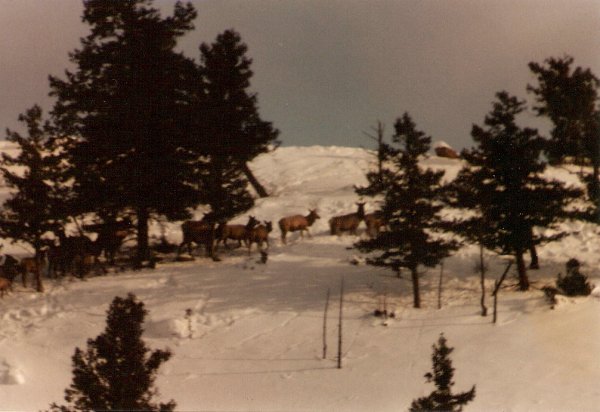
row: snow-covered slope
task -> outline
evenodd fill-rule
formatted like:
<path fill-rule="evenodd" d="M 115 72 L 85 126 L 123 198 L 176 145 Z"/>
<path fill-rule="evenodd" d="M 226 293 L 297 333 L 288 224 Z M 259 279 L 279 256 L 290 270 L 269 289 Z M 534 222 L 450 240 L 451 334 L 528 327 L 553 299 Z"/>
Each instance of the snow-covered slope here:
<path fill-rule="evenodd" d="M 281 217 L 317 208 L 321 217 L 311 229 L 312 238 L 291 234 L 287 245 L 281 244 L 278 227 L 271 233 L 268 263 L 260 265 L 256 251 L 249 257 L 246 250 L 221 251 L 222 263 L 199 258 L 192 262 L 164 262 L 155 270 L 117 273 L 80 280 L 47 281 L 44 295 L 17 285 L 13 293 L 0 300 L 0 408 L 4 410 L 41 410 L 54 401 L 62 403 L 63 392 L 71 380 L 71 357 L 76 346 L 84 347 L 87 338 L 95 337 L 105 326 L 105 311 L 114 296 L 133 292 L 145 303 L 149 313 L 144 336 L 153 348 L 170 347 L 174 357 L 161 367 L 157 383 L 162 399 L 176 399 L 179 410 L 243 411 L 406 411 L 412 399 L 429 393 L 433 388 L 422 376 L 431 368 L 431 347 L 442 331 L 455 349 L 452 355 L 457 392 L 477 385 L 476 399 L 464 409 L 476 411 L 535 411 L 598 410 L 600 406 L 600 370 L 597 359 L 600 348 L 600 301 L 597 296 L 563 300 L 551 311 L 538 287 L 551 283 L 569 257 L 579 258 L 592 282 L 599 284 L 600 247 L 595 226 L 578 223 L 569 225 L 577 233 L 540 249 L 541 270 L 529 272 L 535 288 L 525 294 L 503 289 L 500 295 L 498 325 L 479 315 L 479 278 L 474 272 L 477 250 L 467 246 L 445 261 L 442 309 L 437 309 L 438 268 L 427 271 L 422 278 L 423 309 L 413 310 L 411 284 L 406 277 L 399 279 L 387 270 L 349 262 L 362 260 L 358 251 L 350 249 L 356 238 L 329 236 L 327 221 L 333 215 L 351 212 L 357 207 L 353 186 L 365 183 L 364 174 L 371 164 L 370 154 L 361 149 L 334 147 L 285 147 L 255 160 L 251 167 L 273 196 L 260 200 L 248 214 L 276 223 Z M 336 369 L 337 302 L 341 277 L 345 280 L 343 369 Z M 327 290 L 331 291 L 327 359 L 322 359 L 322 320 Z M 446 170 L 449 179 L 460 169 L 460 161 L 430 157 L 423 164 Z M 372 315 L 384 295 L 397 316 L 386 325 Z M 501 258 L 489 254 L 488 307 L 493 279 L 500 276 L 504 263 Z M 181 239 L 178 224 L 168 224 L 164 230 L 173 243 Z M 376 203 L 367 198 L 367 211 L 375 209 Z M 192 309 L 191 324 L 185 317 L 186 309 Z M 551 176 L 564 171 L 550 171 Z"/>

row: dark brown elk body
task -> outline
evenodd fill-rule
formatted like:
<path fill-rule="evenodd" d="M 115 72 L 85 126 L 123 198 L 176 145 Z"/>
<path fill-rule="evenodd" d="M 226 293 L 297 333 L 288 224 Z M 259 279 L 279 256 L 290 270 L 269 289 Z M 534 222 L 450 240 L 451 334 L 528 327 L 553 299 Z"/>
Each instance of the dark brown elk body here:
<path fill-rule="evenodd" d="M 55 276 L 59 271 L 63 275 L 69 272 L 73 273 L 80 277 L 84 276 L 85 272 L 78 263 L 85 255 L 99 255 L 96 243 L 86 236 L 67 236 L 63 230 L 58 230 L 59 246 L 51 245 L 47 253 L 49 268 L 48 273 Z"/>
<path fill-rule="evenodd" d="M 98 237 L 95 241 L 95 245 L 94 249 L 98 252 L 98 254 L 103 252 L 106 259 L 110 264 L 114 264 L 115 255 L 119 250 L 126 237 L 132 232 L 134 227 L 132 223 L 129 219 L 124 219 L 120 220 L 112 221 L 107 222 L 87 225 L 82 226 L 84 230 L 98 233 Z"/>
<path fill-rule="evenodd" d="M 256 227 L 251 230 L 248 236 L 248 250 L 250 254 L 252 244 L 256 243 L 259 250 L 262 249 L 263 242 L 267 244 L 267 249 L 269 246 L 268 236 L 272 229 L 272 221 L 267 221 L 262 224 Z"/>
<path fill-rule="evenodd" d="M 182 248 L 187 244 L 190 257 L 192 254 L 192 248 L 191 244 L 195 243 L 200 246 L 204 246 L 206 250 L 206 256 L 215 259 L 214 252 L 214 245 L 216 237 L 216 223 L 211 219 L 210 215 L 205 215 L 203 219 L 199 221 L 187 221 L 182 224 L 181 229 L 182 227 L 183 240 L 178 249 L 177 256 L 179 257 Z"/>
<path fill-rule="evenodd" d="M 38 269 L 38 263 L 35 257 L 26 257 L 21 259 L 19 263 L 19 269 L 22 275 L 22 279 L 23 287 L 27 288 L 27 274 L 33 274 L 34 276 L 38 276 L 41 274 L 37 271 L 40 270 L 41 272 L 42 268 L 40 267 Z M 40 258 L 40 266 L 42 262 Z"/>
<path fill-rule="evenodd" d="M 12 281 L 6 278 L 0 277 L 0 297 L 3 297 L 5 292 L 10 291 L 12 288 Z"/>
<path fill-rule="evenodd" d="M 302 238 L 305 230 L 310 237 L 308 229 L 315 221 L 321 217 L 316 213 L 316 210 L 309 210 L 309 214 L 307 216 L 297 215 L 285 217 L 280 219 L 278 223 L 281 231 L 281 238 L 283 243 L 286 244 L 286 234 L 289 232 L 299 231 Z"/>
<path fill-rule="evenodd" d="M 372 213 L 365 214 L 364 219 L 365 224 L 367 229 L 367 234 L 371 237 L 376 237 L 380 231 L 382 227 L 386 226 L 383 214 L 380 210 Z"/>
<path fill-rule="evenodd" d="M 360 223 L 365 217 L 364 208 L 365 203 L 356 203 L 358 207 L 357 212 L 345 215 L 339 216 L 334 217 L 329 220 L 330 231 L 332 235 L 338 235 L 344 232 L 349 232 L 354 235 L 356 235 L 358 227 Z"/>
<path fill-rule="evenodd" d="M 235 225 L 221 224 L 217 229 L 217 244 L 221 242 L 227 247 L 227 239 L 238 240 L 238 247 L 240 247 L 243 241 L 247 243 L 247 239 L 250 232 L 258 223 L 254 216 L 250 216 L 248 221 L 246 225 L 239 224 Z"/>

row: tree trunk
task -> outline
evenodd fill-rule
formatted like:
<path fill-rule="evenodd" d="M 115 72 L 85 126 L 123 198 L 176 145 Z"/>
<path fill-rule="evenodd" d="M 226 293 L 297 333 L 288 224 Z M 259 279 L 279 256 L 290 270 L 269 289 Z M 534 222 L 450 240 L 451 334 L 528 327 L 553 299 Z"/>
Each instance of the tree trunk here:
<path fill-rule="evenodd" d="M 419 281 L 417 267 L 413 267 L 415 268 L 411 268 L 411 272 L 413 287 L 413 307 L 416 308 L 420 308 L 420 302 Z"/>
<path fill-rule="evenodd" d="M 481 310 L 481 316 L 487 316 L 487 308 L 485 304 L 485 276 L 486 270 L 484 258 L 484 250 L 483 245 L 480 245 L 480 260 L 479 264 L 480 274 L 481 296 L 480 302 Z"/>
<path fill-rule="evenodd" d="M 149 247 L 148 224 L 149 215 L 148 210 L 144 207 L 138 207 L 137 212 L 137 254 L 135 263 L 137 267 L 141 267 L 143 262 L 149 259 Z"/>
<path fill-rule="evenodd" d="M 41 241 L 40 237 L 36 237 L 34 246 L 35 250 L 35 258 L 36 266 L 35 264 L 36 288 L 37 292 L 42 293 L 44 292 L 43 282 L 41 276 L 42 257 L 41 248 Z"/>
<path fill-rule="evenodd" d="M 529 290 L 529 282 L 526 271 L 526 267 L 524 262 L 523 253 L 522 251 L 517 251 L 515 255 L 516 255 L 517 266 L 518 272 L 519 286 L 519 290 L 524 291 Z"/>
<path fill-rule="evenodd" d="M 591 191 L 592 191 L 592 200 L 595 204 L 596 208 L 596 223 L 600 223 L 600 184 L 599 179 L 600 169 L 600 165 L 598 162 L 597 158 L 594 158 L 593 163 L 593 174 L 592 179 L 593 179 Z M 600 157 L 600 154 L 595 155 Z"/>
<path fill-rule="evenodd" d="M 536 248 L 534 240 L 533 230 L 534 229 L 530 228 L 529 239 L 530 243 L 529 247 L 530 257 L 531 259 L 529 268 L 532 269 L 539 269 L 539 262 Z"/>
<path fill-rule="evenodd" d="M 249 167 L 248 167 L 247 163 L 243 163 L 242 168 L 243 171 L 245 175 L 257 193 L 261 198 L 267 197 L 269 196 L 266 190 L 260 183 L 253 174 Z"/>

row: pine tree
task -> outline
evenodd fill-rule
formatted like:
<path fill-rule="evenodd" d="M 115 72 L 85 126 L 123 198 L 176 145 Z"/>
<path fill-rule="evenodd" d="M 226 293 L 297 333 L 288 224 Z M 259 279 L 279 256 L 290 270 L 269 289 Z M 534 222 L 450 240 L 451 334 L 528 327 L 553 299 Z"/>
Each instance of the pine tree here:
<path fill-rule="evenodd" d="M 203 171 L 201 180 L 203 185 L 203 190 L 205 202 L 210 206 L 212 213 L 215 222 L 225 222 L 238 215 L 250 209 L 254 204 L 254 200 L 248 189 L 248 182 L 238 167 L 230 163 L 224 162 L 222 158 L 215 157 L 198 168 Z"/>
<path fill-rule="evenodd" d="M 73 380 L 69 388 L 65 390 L 65 396 L 68 406 L 51 405 L 51 411 L 56 412 L 87 411 L 132 411 L 136 410 L 157 411 L 173 411 L 176 405 L 173 400 L 167 403 L 154 404 L 152 400 L 158 391 L 153 387 L 157 371 L 161 364 L 169 359 L 172 354 L 168 351 L 157 350 L 150 352 L 141 338 L 143 332 L 142 325 L 147 312 L 144 308 L 143 302 L 137 300 L 132 293 L 125 298 L 115 297 L 107 313 L 107 323 L 105 331 L 94 339 L 88 340 L 86 351 L 76 348 L 73 358 Z"/>
<path fill-rule="evenodd" d="M 409 410 L 411 412 L 420 412 L 439 411 L 458 412 L 462 411 L 464 405 L 472 401 L 475 397 L 475 385 L 467 392 L 456 394 L 452 394 L 451 390 L 454 385 L 453 379 L 454 371 L 450 357 L 453 349 L 446 345 L 446 339 L 441 333 L 437 346 L 433 344 L 433 353 L 432 358 L 433 368 L 432 372 L 425 375 L 427 382 L 433 382 L 437 389 L 428 396 L 419 398 L 413 401 Z"/>
<path fill-rule="evenodd" d="M 200 46 L 201 59 L 200 68 L 203 90 L 201 114 L 197 130 L 203 150 L 207 150 L 209 156 L 222 164 L 228 164 L 240 170 L 250 182 L 261 197 L 267 197 L 267 192 L 254 176 L 248 166 L 248 162 L 258 155 L 269 151 L 280 142 L 276 140 L 279 133 L 270 123 L 261 119 L 258 110 L 257 95 L 248 91 L 253 73 L 250 67 L 252 60 L 246 56 L 247 46 L 242 42 L 239 34 L 232 30 L 227 30 L 217 36 L 216 41 L 210 45 L 205 43 Z"/>
<path fill-rule="evenodd" d="M 535 95 L 538 105 L 533 108 L 538 115 L 549 118 L 553 125 L 551 132 L 551 137 L 546 148 L 546 152 L 551 162 L 555 163 L 560 162 L 567 157 L 573 157 L 580 165 L 588 161 L 592 166 L 592 174 L 582 174 L 582 178 L 588 187 L 588 197 L 596 206 L 596 219 L 600 220 L 600 111 L 598 107 L 598 89 L 600 81 L 590 70 L 579 67 L 572 69 L 574 59 L 568 55 L 562 58 L 550 58 L 545 60 L 544 65 L 533 62 L 529 63 L 529 68 L 536 76 L 538 82 L 537 86 L 528 85 L 527 90 Z"/>
<path fill-rule="evenodd" d="M 421 265 L 432 267 L 436 265 L 458 247 L 458 243 L 434 236 L 433 231 L 439 231 L 445 227 L 445 223 L 439 214 L 443 207 L 444 188 L 441 182 L 444 171 L 435 172 L 430 169 L 423 170 L 419 165 L 419 160 L 430 148 L 431 137 L 418 130 L 407 112 L 402 117 L 396 120 L 393 140 L 399 147 L 393 149 L 389 159 L 390 165 L 386 167 L 387 183 L 384 193 L 383 216 L 389 227 L 388 231 L 379 233 L 376 238 L 358 242 L 357 247 L 364 252 L 383 251 L 380 255 L 366 261 L 370 264 L 389 267 L 395 270 L 406 268 L 410 270 L 413 286 L 414 307 L 420 307 L 419 277 L 418 269 Z"/>
<path fill-rule="evenodd" d="M 368 185 L 364 187 L 355 187 L 356 193 L 361 196 L 368 196 L 372 197 L 383 194 L 387 187 L 387 181 L 393 177 L 389 170 L 385 166 L 390 157 L 397 154 L 397 151 L 385 142 L 384 129 L 384 124 L 378 120 L 377 127 L 371 128 L 375 131 L 375 136 L 365 133 L 368 137 L 376 142 L 377 146 L 375 154 L 377 163 L 376 162 L 377 168 L 373 171 L 369 171 L 366 176 L 368 183 Z"/>
<path fill-rule="evenodd" d="M 534 244 L 539 244 L 559 239 L 567 233 L 559 231 L 554 235 L 541 234 L 533 238 L 533 227 L 556 228 L 558 222 L 573 215 L 568 210 L 569 202 L 582 194 L 580 190 L 566 187 L 564 183 L 556 180 L 546 180 L 541 176 L 547 165 L 540 155 L 545 142 L 535 129 L 519 127 L 516 123 L 516 116 L 525 110 L 525 102 L 500 91 L 491 111 L 485 118 L 483 128 L 474 124 L 471 134 L 478 146 L 469 150 L 464 150 L 462 156 L 467 162 L 453 184 L 456 195 L 456 206 L 475 212 L 455 226 L 454 230 L 491 250 L 515 256 L 517 263 L 520 290 L 526 290 L 530 287 L 522 254 Z"/>
<path fill-rule="evenodd" d="M 151 214 L 161 214 L 173 219 L 188 217 L 187 208 L 197 205 L 201 198 L 198 187 L 192 182 L 194 169 L 185 147 L 192 126 L 190 108 L 197 75 L 196 63 L 175 51 L 177 39 L 192 29 L 196 11 L 190 4 L 175 3 L 173 16 L 163 18 L 150 0 L 109 1 L 101 0 L 84 0 L 83 21 L 90 25 L 90 33 L 81 40 L 81 48 L 71 53 L 70 58 L 76 69 L 65 73 L 66 79 L 50 77 L 52 94 L 58 98 L 52 112 L 63 136 L 69 136 L 65 141 L 68 159 L 81 210 L 107 213 L 114 215 L 123 210 L 133 210 L 137 216 L 138 262 L 148 258 L 148 220 Z"/>
<path fill-rule="evenodd" d="M 41 259 L 42 235 L 47 232 L 56 229 L 58 223 L 66 218 L 66 211 L 64 205 L 67 201 L 69 188 L 60 185 L 62 171 L 56 149 L 52 144 L 51 126 L 47 123 L 42 123 L 42 109 L 35 105 L 19 116 L 19 121 L 25 124 L 28 132 L 27 137 L 7 129 L 7 140 L 16 144 L 18 148 L 18 155 L 12 156 L 8 153 L 3 153 L 0 165 L 0 171 L 7 187 L 11 189 L 11 196 L 3 203 L 0 215 L 0 234 L 4 237 L 25 242 L 32 246 L 38 259 Z M 37 291 L 43 291 L 42 281 L 39 272 L 37 278 Z"/>

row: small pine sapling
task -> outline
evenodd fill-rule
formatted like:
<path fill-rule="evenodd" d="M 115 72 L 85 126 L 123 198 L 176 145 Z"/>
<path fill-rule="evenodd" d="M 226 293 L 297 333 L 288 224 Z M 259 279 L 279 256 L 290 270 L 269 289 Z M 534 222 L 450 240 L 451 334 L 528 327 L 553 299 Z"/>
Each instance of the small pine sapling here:
<path fill-rule="evenodd" d="M 188 334 L 188 338 L 190 338 L 190 340 L 193 336 L 192 317 L 193 313 L 192 309 L 188 308 L 187 308 L 185 312 L 185 318 L 187 321 Z"/>
<path fill-rule="evenodd" d="M 172 400 L 167 403 L 154 404 L 151 399 L 159 392 L 153 387 L 158 367 L 172 356 L 170 351 L 157 350 L 150 352 L 141 336 L 143 331 L 142 324 L 147 313 L 142 302 L 137 300 L 132 293 L 126 298 L 115 297 L 107 313 L 107 325 L 105 331 L 94 339 L 88 339 L 86 351 L 76 348 L 73 358 L 73 380 L 69 388 L 65 390 L 65 399 L 69 404 L 68 406 L 51 404 L 50 412 L 90 411 L 94 410 L 115 411 L 120 410 L 171 411 L 175 409 L 176 403 Z"/>
<path fill-rule="evenodd" d="M 432 357 L 433 365 L 433 373 L 424 374 L 428 382 L 433 382 L 437 389 L 428 396 L 419 398 L 413 401 L 408 411 L 413 412 L 438 411 L 444 411 L 457 412 L 462 411 L 463 406 L 475 398 L 475 384 L 469 391 L 457 394 L 452 394 L 451 388 L 454 384 L 453 379 L 454 370 L 451 359 L 448 357 L 454 349 L 446 346 L 446 338 L 441 334 L 437 345 L 433 344 L 433 353 Z"/>
<path fill-rule="evenodd" d="M 581 274 L 580 269 L 580 263 L 577 259 L 571 258 L 566 264 L 566 276 L 563 278 L 559 272 L 556 284 L 558 289 L 566 295 L 569 296 L 588 296 L 591 292 L 592 288 L 585 275 Z"/>

